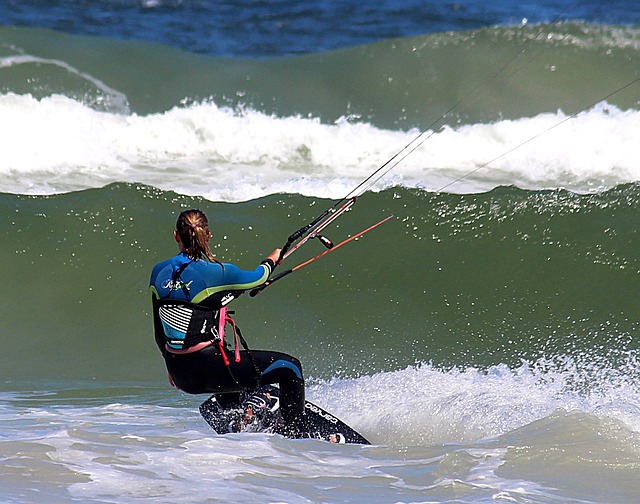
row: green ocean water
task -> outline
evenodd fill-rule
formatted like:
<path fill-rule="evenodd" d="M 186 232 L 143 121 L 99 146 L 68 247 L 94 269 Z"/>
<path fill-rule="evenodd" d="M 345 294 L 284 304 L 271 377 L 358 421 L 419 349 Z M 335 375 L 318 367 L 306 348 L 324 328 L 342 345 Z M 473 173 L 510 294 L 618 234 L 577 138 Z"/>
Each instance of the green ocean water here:
<path fill-rule="evenodd" d="M 550 26 L 497 27 L 464 32 L 445 32 L 391 40 L 318 54 L 275 58 L 213 58 L 155 44 L 69 35 L 48 30 L 16 27 L 0 27 L 1 92 L 29 93 L 38 98 L 57 93 L 76 98 L 99 109 L 144 114 L 163 112 L 179 104 L 213 100 L 219 105 L 248 107 L 281 117 L 298 115 L 318 118 L 328 124 L 345 115 L 385 128 L 428 128 L 445 113 L 447 124 L 487 122 L 499 119 L 512 119 L 560 109 L 570 115 L 596 102 L 628 81 L 636 64 L 640 36 L 636 27 L 621 27 L 580 23 L 568 23 Z M 610 103 L 624 109 L 637 103 L 637 96 L 632 90 L 609 99 Z M 586 86 L 584 75 L 591 76 Z M 446 114 L 454 105 L 455 113 Z"/>
<path fill-rule="evenodd" d="M 437 194 L 399 188 L 364 195 L 327 235 L 336 243 L 387 215 L 395 216 L 388 223 L 268 288 L 256 298 L 243 297 L 235 302 L 236 318 L 251 347 L 280 349 L 300 357 L 310 378 L 354 377 L 371 372 L 397 370 L 422 361 L 441 366 L 484 366 L 566 356 L 611 365 L 638 348 L 632 337 L 638 329 L 638 185 L 625 185 L 600 194 L 578 195 L 563 191 L 525 191 L 507 187 L 476 195 Z M 187 207 L 201 207 L 212 220 L 216 255 L 223 260 L 251 269 L 272 249 L 283 244 L 289 234 L 323 210 L 331 202 L 297 195 L 276 195 L 244 203 L 214 203 L 138 185 L 112 184 L 105 188 L 41 197 L 2 194 L 1 255 L 5 264 L 0 317 L 3 321 L 1 362 L 7 387 L 23 380 L 102 380 L 127 381 L 163 379 L 163 366 L 152 339 L 147 288 L 151 266 L 176 252 L 171 233 L 177 213 Z M 324 249 L 313 240 L 289 258 L 288 268 Z"/>
<path fill-rule="evenodd" d="M 329 52 L 263 59 L 207 57 L 144 42 L 114 40 L 19 27 L 0 27 L 0 259 L 2 264 L 0 382 L 0 494 L 6 502 L 112 502 L 220 500 L 226 502 L 446 502 L 625 503 L 638 501 L 639 436 L 638 289 L 638 46 L 638 27 L 571 23 L 523 26 L 519 24 L 394 39 Z M 152 335 L 147 284 L 152 265 L 177 253 L 171 233 L 179 210 L 197 205 L 211 220 L 217 257 L 250 269 L 293 232 L 344 195 L 416 135 L 414 128 L 435 133 L 324 233 L 336 243 L 391 214 L 391 221 L 275 284 L 255 298 L 244 296 L 230 306 L 251 347 L 287 351 L 302 360 L 309 398 L 363 433 L 374 446 L 340 446 L 263 434 L 215 435 L 196 412 L 203 398 L 171 389 Z M 289 268 L 325 250 L 313 239 L 282 265 Z M 164 0 L 146 2 L 141 17 L 156 9 L 171 15 Z M 631 12 L 633 5 L 605 7 Z"/>

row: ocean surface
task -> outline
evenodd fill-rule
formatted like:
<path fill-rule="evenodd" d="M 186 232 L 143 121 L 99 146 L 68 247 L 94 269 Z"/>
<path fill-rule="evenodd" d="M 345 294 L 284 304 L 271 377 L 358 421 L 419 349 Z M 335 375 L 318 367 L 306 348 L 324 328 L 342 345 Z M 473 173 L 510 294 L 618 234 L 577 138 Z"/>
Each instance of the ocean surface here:
<path fill-rule="evenodd" d="M 4 503 L 211 502 L 238 503 L 637 503 L 640 496 L 640 4 L 636 0 L 595 1 L 300 1 L 113 0 L 87 1 L 0 0 L 0 254 L 2 269 L 0 304 L 0 501 Z M 250 270 L 293 232 L 356 189 L 360 198 L 324 235 L 337 243 L 391 214 L 391 221 L 269 287 L 258 297 L 235 300 L 236 319 L 251 347 L 281 350 L 301 358 L 308 385 L 308 398 L 353 426 L 373 443 L 369 446 L 340 445 L 261 434 L 216 435 L 197 414 L 204 396 L 189 396 L 171 388 L 152 336 L 147 287 L 152 265 L 176 253 L 171 231 L 182 208 L 201 207 L 211 220 L 217 257 Z M 325 250 L 312 239 L 282 264 L 290 268 Z"/>

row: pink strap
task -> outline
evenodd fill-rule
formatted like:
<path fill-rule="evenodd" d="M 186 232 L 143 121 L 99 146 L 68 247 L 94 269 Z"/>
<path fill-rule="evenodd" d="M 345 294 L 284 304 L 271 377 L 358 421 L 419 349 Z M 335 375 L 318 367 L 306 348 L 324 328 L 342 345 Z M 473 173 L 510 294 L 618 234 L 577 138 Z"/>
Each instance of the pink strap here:
<path fill-rule="evenodd" d="M 219 312 L 218 337 L 218 347 L 225 365 L 229 367 L 230 363 L 224 347 L 224 342 L 225 328 L 227 316 L 227 307 L 222 307 Z"/>
<path fill-rule="evenodd" d="M 234 355 L 235 362 L 237 363 L 241 361 L 239 341 L 235 321 L 228 315 L 226 307 L 220 308 L 218 330 L 218 340 L 217 345 L 225 365 L 229 366 L 230 362 L 225 350 L 224 343 L 225 327 L 226 323 L 230 323 L 233 327 L 235 348 Z M 179 350 L 166 346 L 167 351 L 177 354 L 184 354 L 196 352 L 214 343 L 214 340 L 206 340 L 186 349 Z M 170 376 L 169 377 L 170 381 L 173 386 L 175 386 Z"/>
<path fill-rule="evenodd" d="M 235 347 L 234 354 L 234 359 L 236 363 L 241 361 L 239 341 L 235 321 L 228 315 L 228 311 L 226 307 L 222 307 L 220 310 L 219 319 L 218 338 L 219 336 L 222 346 L 224 343 L 224 339 L 225 327 L 226 323 L 230 323 L 232 325 L 234 336 L 234 343 Z M 225 359 L 226 365 L 229 365 L 228 359 L 226 358 L 226 354 L 223 354 L 223 359 Z"/>
<path fill-rule="evenodd" d="M 213 340 L 207 340 L 185 349 L 176 349 L 172 348 L 167 344 L 165 347 L 168 352 L 176 354 L 186 354 L 193 353 L 209 346 L 213 344 Z"/>
<path fill-rule="evenodd" d="M 225 328 L 227 316 L 227 309 L 226 307 L 222 307 L 219 312 L 218 336 L 218 338 L 224 343 Z"/>

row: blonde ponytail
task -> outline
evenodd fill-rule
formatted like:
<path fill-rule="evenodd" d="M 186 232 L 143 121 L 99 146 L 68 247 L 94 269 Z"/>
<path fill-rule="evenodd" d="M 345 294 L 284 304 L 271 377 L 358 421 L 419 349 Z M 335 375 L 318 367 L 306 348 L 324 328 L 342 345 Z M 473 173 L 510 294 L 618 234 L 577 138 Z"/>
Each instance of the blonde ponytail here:
<path fill-rule="evenodd" d="M 199 209 L 191 209 L 182 212 L 179 216 L 176 225 L 176 230 L 184 247 L 184 252 L 193 260 L 205 260 L 211 262 L 219 262 L 215 258 L 209 247 L 210 232 L 208 226 L 208 220 L 205 214 Z"/>

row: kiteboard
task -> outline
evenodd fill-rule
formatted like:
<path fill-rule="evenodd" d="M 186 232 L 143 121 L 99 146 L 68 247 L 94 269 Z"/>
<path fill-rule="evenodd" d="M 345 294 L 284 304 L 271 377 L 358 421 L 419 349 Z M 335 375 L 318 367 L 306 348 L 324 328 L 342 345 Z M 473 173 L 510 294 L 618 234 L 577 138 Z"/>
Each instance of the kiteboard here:
<path fill-rule="evenodd" d="M 305 425 L 294 429 L 288 428 L 284 425 L 279 409 L 279 389 L 273 385 L 264 386 L 253 392 L 243 394 L 241 406 L 234 408 L 223 408 L 213 395 L 201 404 L 199 409 L 202 416 L 217 434 L 245 432 L 255 432 L 279 434 L 291 438 L 308 438 L 324 440 L 332 443 L 371 444 L 364 437 L 339 419 L 318 406 L 309 401 L 305 401 L 305 412 L 306 420 Z"/>

